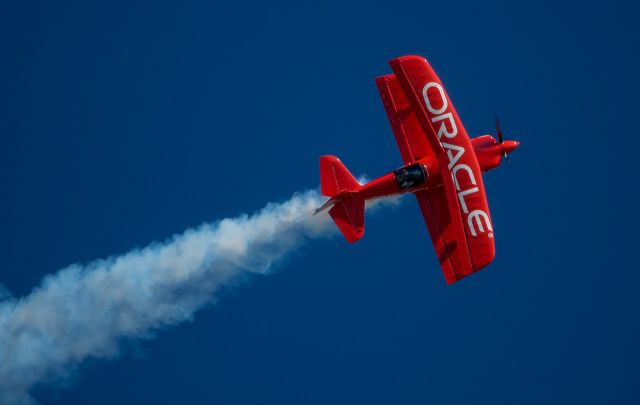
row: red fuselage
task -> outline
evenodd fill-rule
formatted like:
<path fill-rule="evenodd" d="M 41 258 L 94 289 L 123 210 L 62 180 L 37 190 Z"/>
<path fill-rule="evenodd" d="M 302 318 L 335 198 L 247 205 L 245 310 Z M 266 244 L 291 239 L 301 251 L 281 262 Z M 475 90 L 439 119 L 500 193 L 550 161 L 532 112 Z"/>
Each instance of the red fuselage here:
<path fill-rule="evenodd" d="M 430 157 L 419 160 L 417 163 L 400 168 L 375 179 L 361 186 L 357 194 L 362 198 L 367 200 L 426 189 L 442 186 L 442 179 L 438 170 L 438 162 Z M 471 140 L 475 154 L 483 173 L 499 166 L 503 158 L 519 146 L 519 142 L 507 140 L 501 143 L 489 135 L 484 135 Z"/>

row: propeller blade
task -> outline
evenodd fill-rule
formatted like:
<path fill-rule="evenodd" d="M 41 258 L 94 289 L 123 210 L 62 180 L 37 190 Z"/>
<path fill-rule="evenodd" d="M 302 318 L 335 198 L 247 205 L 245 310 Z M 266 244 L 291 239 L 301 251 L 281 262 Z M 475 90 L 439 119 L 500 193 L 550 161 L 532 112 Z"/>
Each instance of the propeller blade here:
<path fill-rule="evenodd" d="M 497 116 L 497 115 L 495 116 L 496 132 L 498 137 L 498 141 L 499 143 L 503 143 L 503 137 L 501 129 L 499 120 Z"/>

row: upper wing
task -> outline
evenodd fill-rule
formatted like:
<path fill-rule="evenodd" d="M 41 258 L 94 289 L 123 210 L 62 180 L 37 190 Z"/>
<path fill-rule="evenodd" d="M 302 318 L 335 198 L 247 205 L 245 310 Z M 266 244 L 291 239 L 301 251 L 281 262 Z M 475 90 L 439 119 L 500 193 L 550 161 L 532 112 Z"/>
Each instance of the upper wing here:
<path fill-rule="evenodd" d="M 399 149 L 405 164 L 408 165 L 420 159 L 430 156 L 435 160 L 435 156 L 423 131 L 419 123 L 415 112 L 402 91 L 398 82 L 393 74 L 390 74 L 376 78 L 376 83 Z"/>
<path fill-rule="evenodd" d="M 458 216 L 451 217 L 450 212 L 458 212 L 457 206 L 450 207 L 444 187 L 438 187 L 425 191 L 415 193 L 447 283 L 455 282 L 458 278 L 456 274 L 470 273 L 472 268 L 465 236 L 456 230 L 462 229 L 462 222 Z M 405 96 L 395 76 L 391 74 L 376 78 L 377 86 L 397 143 L 405 164 L 410 164 L 424 157 L 432 157 L 435 162 L 436 157 L 429 143 L 428 138 L 418 121 L 416 113 Z"/>
<path fill-rule="evenodd" d="M 390 62 L 401 91 L 394 91 L 393 85 L 388 86 L 392 97 L 401 93 L 412 110 L 419 127 L 438 163 L 443 186 L 429 189 L 416 194 L 444 272 L 446 280 L 450 283 L 481 269 L 491 262 L 495 255 L 493 231 L 479 165 L 468 136 L 440 80 L 424 58 L 412 56 L 395 59 Z M 408 149 L 413 153 L 413 144 L 420 145 L 406 132 L 418 133 L 412 122 L 413 118 L 404 120 L 400 109 L 394 113 L 395 120 L 409 125 L 399 125 L 390 118 L 397 140 L 400 146 L 403 131 Z M 388 115 L 393 115 L 387 107 Z"/>

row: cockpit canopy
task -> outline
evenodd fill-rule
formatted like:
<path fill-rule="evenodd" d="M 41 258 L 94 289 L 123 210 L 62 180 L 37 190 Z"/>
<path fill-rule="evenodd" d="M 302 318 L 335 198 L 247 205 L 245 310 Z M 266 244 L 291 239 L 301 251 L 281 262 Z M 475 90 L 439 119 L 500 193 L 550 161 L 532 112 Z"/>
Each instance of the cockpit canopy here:
<path fill-rule="evenodd" d="M 424 184 L 428 178 L 428 174 L 426 168 L 422 164 L 416 163 L 399 169 L 394 171 L 395 180 L 397 184 L 400 189 L 408 189 L 416 187 Z"/>

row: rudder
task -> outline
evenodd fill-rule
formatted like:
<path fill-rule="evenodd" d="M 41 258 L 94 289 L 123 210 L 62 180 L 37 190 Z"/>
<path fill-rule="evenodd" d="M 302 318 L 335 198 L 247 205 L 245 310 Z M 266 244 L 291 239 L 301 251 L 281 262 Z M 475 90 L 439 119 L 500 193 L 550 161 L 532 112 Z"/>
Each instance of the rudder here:
<path fill-rule="evenodd" d="M 336 224 L 348 242 L 353 243 L 360 239 L 364 233 L 364 218 L 365 204 L 364 200 L 358 195 L 361 185 L 353 176 L 337 157 L 328 155 L 320 157 L 321 193 L 331 198 L 315 212 L 316 213 L 330 207 L 329 214 Z"/>
<path fill-rule="evenodd" d="M 355 191 L 360 188 L 360 184 L 353 176 L 337 157 L 328 155 L 320 157 L 320 170 L 321 190 L 322 194 L 329 197 L 333 197 L 343 191 Z"/>
<path fill-rule="evenodd" d="M 364 219 L 365 203 L 363 199 L 358 197 L 356 193 L 347 192 L 340 195 L 340 197 L 329 211 L 330 215 L 342 233 L 349 243 L 353 243 L 361 239 L 364 234 Z"/>

